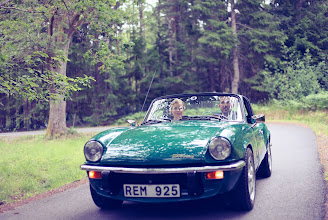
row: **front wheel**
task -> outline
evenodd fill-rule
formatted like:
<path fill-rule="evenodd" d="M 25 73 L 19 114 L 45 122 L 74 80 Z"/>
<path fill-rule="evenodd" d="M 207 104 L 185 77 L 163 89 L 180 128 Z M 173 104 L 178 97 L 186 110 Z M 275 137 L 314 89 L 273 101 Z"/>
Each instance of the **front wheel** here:
<path fill-rule="evenodd" d="M 98 194 L 97 193 L 90 184 L 90 189 L 92 198 L 94 202 L 99 208 L 106 209 L 115 209 L 121 207 L 123 201 L 119 200 L 116 200 L 105 197 Z"/>
<path fill-rule="evenodd" d="M 239 180 L 236 186 L 233 197 L 235 205 L 239 208 L 239 209 L 248 211 L 253 209 L 255 201 L 256 185 L 256 176 L 254 163 L 253 154 L 252 150 L 249 148 L 247 148 L 244 159 L 246 164 L 243 170 Z"/>

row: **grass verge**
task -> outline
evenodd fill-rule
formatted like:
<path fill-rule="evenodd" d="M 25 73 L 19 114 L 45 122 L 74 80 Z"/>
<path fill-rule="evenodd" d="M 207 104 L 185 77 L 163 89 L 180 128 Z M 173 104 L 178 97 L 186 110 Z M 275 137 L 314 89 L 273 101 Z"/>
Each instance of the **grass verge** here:
<path fill-rule="evenodd" d="M 317 135 L 322 136 L 328 136 L 328 111 L 312 111 L 292 108 L 288 107 L 284 107 L 276 105 L 263 106 L 259 105 L 253 105 L 254 110 L 256 115 L 262 113 L 266 115 L 266 119 L 269 121 L 286 121 L 300 123 L 307 125 L 313 129 Z"/>
<path fill-rule="evenodd" d="M 52 140 L 48 140 L 41 136 L 30 136 L 7 140 L 0 140 L 0 165 L 0 204 L 6 204 L 44 192 L 51 190 L 83 178 L 86 174 L 78 168 L 85 160 L 83 154 L 83 147 L 85 143 L 91 136 L 79 134 L 74 136 Z"/>

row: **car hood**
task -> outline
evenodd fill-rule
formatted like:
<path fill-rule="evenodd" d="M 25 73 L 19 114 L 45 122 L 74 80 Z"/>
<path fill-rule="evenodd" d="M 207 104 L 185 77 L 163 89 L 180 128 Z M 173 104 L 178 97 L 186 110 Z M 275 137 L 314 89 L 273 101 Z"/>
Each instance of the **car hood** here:
<path fill-rule="evenodd" d="M 101 161 L 100 163 L 104 165 L 108 164 L 115 165 L 166 165 L 170 164 L 203 163 L 205 159 L 205 154 L 207 150 L 207 146 L 212 137 L 225 128 L 230 125 L 228 122 L 186 121 L 178 121 L 178 122 L 154 124 L 137 127 L 124 131 L 121 133 L 109 143 L 107 145 Z"/>

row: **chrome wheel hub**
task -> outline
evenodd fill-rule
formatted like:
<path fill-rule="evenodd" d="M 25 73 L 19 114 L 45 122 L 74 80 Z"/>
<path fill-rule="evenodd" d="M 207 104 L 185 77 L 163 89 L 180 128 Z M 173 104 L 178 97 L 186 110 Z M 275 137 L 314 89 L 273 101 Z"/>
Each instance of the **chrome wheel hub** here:
<path fill-rule="evenodd" d="M 271 145 L 269 142 L 268 155 L 268 161 L 270 172 L 272 169 L 272 160 L 271 149 Z"/>
<path fill-rule="evenodd" d="M 249 195 L 251 200 L 254 201 L 255 197 L 255 183 L 256 179 L 255 178 L 255 173 L 252 159 L 251 156 L 248 160 L 248 187 Z"/>

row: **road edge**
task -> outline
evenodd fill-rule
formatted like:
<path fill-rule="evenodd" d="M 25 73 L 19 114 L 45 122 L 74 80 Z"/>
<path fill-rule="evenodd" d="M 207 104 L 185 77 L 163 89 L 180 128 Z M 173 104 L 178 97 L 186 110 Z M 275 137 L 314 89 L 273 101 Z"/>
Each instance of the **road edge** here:
<path fill-rule="evenodd" d="M 31 202 L 35 201 L 52 196 L 52 195 L 66 191 L 70 189 L 75 188 L 81 185 L 85 184 L 89 182 L 88 178 L 87 177 L 80 180 L 78 180 L 55 189 L 38 194 L 21 200 L 11 203 L 3 205 L 0 205 L 0 213 L 3 213 L 7 211 L 13 210 L 18 207 Z"/>

